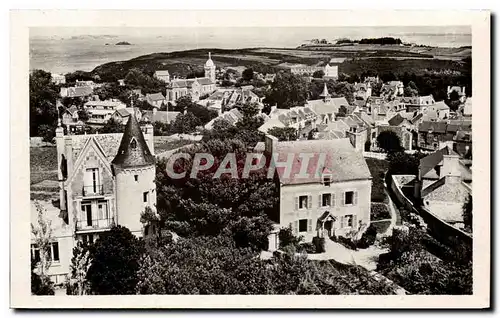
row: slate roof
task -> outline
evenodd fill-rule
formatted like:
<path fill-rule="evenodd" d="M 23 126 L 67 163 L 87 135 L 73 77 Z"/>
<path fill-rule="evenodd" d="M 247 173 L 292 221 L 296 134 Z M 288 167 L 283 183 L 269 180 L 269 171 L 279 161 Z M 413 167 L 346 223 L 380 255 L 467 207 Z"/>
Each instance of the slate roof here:
<path fill-rule="evenodd" d="M 443 147 L 443 148 L 421 159 L 420 158 L 420 163 L 419 167 L 421 174 L 422 177 L 424 177 L 443 161 L 443 156 L 446 155 L 458 155 L 453 150 L 448 147 Z"/>
<path fill-rule="evenodd" d="M 415 117 L 410 120 L 411 123 L 413 124 L 423 117 L 423 114 L 422 113 L 418 113 Z"/>
<path fill-rule="evenodd" d="M 214 84 L 210 78 L 198 78 L 197 80 L 200 85 L 210 85 Z"/>
<path fill-rule="evenodd" d="M 427 200 L 431 200 L 451 202 L 463 202 L 464 197 L 465 197 L 469 194 L 469 190 L 461 182 L 455 183 L 446 182 L 446 177 L 444 177 L 429 185 L 422 190 L 421 196 Z"/>
<path fill-rule="evenodd" d="M 68 96 L 71 97 L 83 97 L 88 96 L 93 94 L 93 87 L 87 86 L 83 86 L 79 87 L 69 87 L 68 90 Z"/>
<path fill-rule="evenodd" d="M 398 113 L 388 121 L 389 125 L 394 126 L 398 126 L 402 123 L 404 122 L 405 118 L 404 118 Z"/>
<path fill-rule="evenodd" d="M 161 92 L 160 93 L 146 94 L 146 97 L 148 101 L 159 101 L 164 100 L 166 99 Z"/>
<path fill-rule="evenodd" d="M 65 136 L 65 138 L 71 138 L 72 142 L 73 150 L 73 162 L 75 162 L 83 149 L 83 148 L 90 138 L 93 138 L 99 145 L 103 151 L 108 161 L 111 162 L 117 154 L 118 149 L 123 133 L 113 133 L 111 134 L 106 134 L 84 135 L 73 135 Z"/>
<path fill-rule="evenodd" d="M 348 138 L 328 140 L 312 140 L 276 142 L 276 148 L 277 160 L 281 162 L 285 162 L 287 158 L 288 154 L 294 154 L 294 159 L 289 177 L 284 174 L 284 168 L 276 168 L 281 183 L 285 185 L 292 184 L 303 184 L 321 182 L 321 176 L 316 173 L 318 171 L 323 171 L 324 168 L 331 169 L 332 182 L 339 182 L 355 180 L 371 179 L 371 175 L 365 160 L 360 152 L 357 152 L 351 144 Z M 308 178 L 302 178 L 298 176 L 302 165 L 302 159 L 297 155 L 301 153 L 310 153 L 315 155 L 309 161 L 307 169 Z M 325 160 L 323 164 L 319 162 L 321 153 L 325 155 Z"/>
<path fill-rule="evenodd" d="M 446 133 L 447 125 L 449 125 L 445 122 L 439 122 L 423 121 L 423 122 L 419 124 L 419 132 L 427 132 L 431 130 L 436 133 Z"/>
<path fill-rule="evenodd" d="M 78 112 L 78 110 L 77 106 L 73 105 L 71 107 L 67 108 L 66 109 L 67 112 L 73 116 L 75 112 Z"/>
<path fill-rule="evenodd" d="M 126 125 L 116 157 L 113 159 L 112 164 L 123 168 L 147 166 L 155 163 L 155 159 L 147 145 L 138 122 L 135 116 L 129 116 L 129 119 Z"/>
<path fill-rule="evenodd" d="M 115 112 L 118 114 L 122 117 L 126 117 L 130 115 L 130 112 L 125 108 L 121 108 L 123 109 L 119 109 Z"/>
<path fill-rule="evenodd" d="M 449 106 L 444 103 L 444 101 L 441 101 L 437 102 L 431 106 L 433 108 L 437 110 L 448 110 L 450 109 Z"/>

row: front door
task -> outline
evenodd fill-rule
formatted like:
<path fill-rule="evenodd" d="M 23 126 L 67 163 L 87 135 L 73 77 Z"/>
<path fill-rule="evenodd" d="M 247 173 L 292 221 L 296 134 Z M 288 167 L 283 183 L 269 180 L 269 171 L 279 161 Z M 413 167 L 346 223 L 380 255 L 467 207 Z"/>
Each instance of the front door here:
<path fill-rule="evenodd" d="M 333 222 L 331 220 L 327 220 L 326 222 L 325 220 L 324 226 L 325 236 L 327 237 L 331 237 L 332 235 Z"/>

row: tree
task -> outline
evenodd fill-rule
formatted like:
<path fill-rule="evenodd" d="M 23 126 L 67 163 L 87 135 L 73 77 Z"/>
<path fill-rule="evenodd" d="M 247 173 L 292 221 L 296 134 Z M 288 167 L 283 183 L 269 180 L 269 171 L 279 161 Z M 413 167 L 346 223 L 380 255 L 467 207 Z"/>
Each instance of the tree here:
<path fill-rule="evenodd" d="M 323 70 L 318 70 L 316 71 L 312 74 L 313 79 L 314 78 L 323 78 L 325 74 Z"/>
<path fill-rule="evenodd" d="M 73 249 L 73 256 L 71 260 L 70 269 L 70 274 L 68 286 L 67 290 L 67 294 L 74 295 L 84 295 L 89 293 L 89 284 L 87 280 L 87 274 L 91 264 L 92 260 L 92 246 L 86 243 L 78 242 L 76 246 Z"/>
<path fill-rule="evenodd" d="M 242 73 L 242 79 L 245 81 L 249 82 L 253 79 L 254 75 L 254 72 L 252 68 L 246 68 Z"/>
<path fill-rule="evenodd" d="M 412 88 L 408 86 L 406 86 L 405 88 L 404 86 L 404 91 L 403 93 L 405 97 L 411 97 L 418 96 L 418 90 Z"/>
<path fill-rule="evenodd" d="M 89 113 L 84 109 L 80 109 L 79 111 L 78 109 L 78 115 L 79 121 L 80 119 L 83 123 L 84 122 L 88 121 L 89 117 Z"/>
<path fill-rule="evenodd" d="M 92 293 L 100 295 L 116 295 L 135 294 L 135 287 L 137 283 L 137 272 L 140 266 L 139 261 L 144 252 L 144 244 L 131 233 L 129 229 L 121 226 L 114 226 L 109 232 L 103 233 L 95 243 L 95 250 L 87 276 Z"/>
<path fill-rule="evenodd" d="M 48 270 L 51 265 L 51 256 L 50 254 L 53 237 L 52 235 L 53 231 L 51 225 L 51 220 L 46 217 L 47 211 L 38 201 L 35 201 L 35 205 L 37 212 L 37 218 L 36 225 L 31 224 L 31 232 L 33 236 L 36 247 L 39 249 L 40 257 L 38 269 L 42 277 L 46 275 Z"/>
<path fill-rule="evenodd" d="M 297 133 L 297 129 L 296 129 L 292 127 L 274 127 L 268 130 L 268 134 L 272 135 L 278 138 L 279 141 L 292 141 L 297 140 L 298 136 Z"/>
<path fill-rule="evenodd" d="M 347 115 L 348 110 L 347 109 L 344 105 L 341 105 L 339 108 L 339 110 L 337 114 L 336 115 L 336 116 L 341 117 L 346 117 Z"/>
<path fill-rule="evenodd" d="M 124 131 L 124 126 L 121 122 L 117 121 L 113 118 L 110 118 L 107 122 L 99 131 L 101 133 L 123 133 Z"/>
<path fill-rule="evenodd" d="M 44 276 L 38 275 L 35 271 L 37 262 L 31 257 L 31 291 L 32 295 L 53 295 L 55 294 L 53 286 L 53 283 L 48 276 Z"/>
<path fill-rule="evenodd" d="M 402 149 L 400 140 L 396 133 L 392 131 L 388 130 L 386 131 L 382 131 L 377 137 L 377 146 L 387 152 L 392 152 L 399 151 Z"/>
<path fill-rule="evenodd" d="M 192 113 L 188 112 L 185 114 L 179 114 L 171 124 L 171 129 L 173 133 L 185 133 L 187 134 L 195 132 L 197 127 L 201 125 L 202 124 L 199 118 L 198 118 Z"/>
<path fill-rule="evenodd" d="M 34 259 L 32 256 L 31 263 L 31 290 L 34 295 L 54 295 L 53 285 L 47 273 L 51 265 L 51 253 L 50 255 L 52 240 L 53 240 L 51 222 L 46 216 L 47 212 L 45 208 L 37 201 L 35 201 L 35 205 L 37 212 L 37 218 L 36 225 L 31 224 L 31 231 L 36 247 L 39 252 L 39 259 Z"/>
<path fill-rule="evenodd" d="M 463 207 L 463 215 L 464 225 L 467 230 L 471 232 L 472 232 L 473 219 L 472 208 L 472 197 L 469 193 L 469 195 Z"/>
<path fill-rule="evenodd" d="M 35 70 L 29 74 L 30 112 L 30 136 L 42 136 L 46 137 L 49 130 L 54 132 L 57 125 L 58 114 L 56 106 L 56 100 L 59 96 L 59 92 L 56 85 L 51 82 L 51 74 L 42 70 Z"/>
<path fill-rule="evenodd" d="M 308 91 L 308 86 L 304 79 L 300 76 L 289 73 L 282 72 L 277 74 L 274 81 L 271 85 L 271 89 L 267 97 L 269 104 L 277 104 L 278 108 L 284 108 L 286 109 L 295 106 L 304 104 L 306 100 Z"/>

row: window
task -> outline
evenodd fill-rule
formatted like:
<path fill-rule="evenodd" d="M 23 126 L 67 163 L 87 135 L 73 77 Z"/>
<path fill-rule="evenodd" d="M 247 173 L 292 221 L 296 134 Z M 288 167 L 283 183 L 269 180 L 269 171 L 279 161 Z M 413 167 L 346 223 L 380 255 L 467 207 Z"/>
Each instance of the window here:
<path fill-rule="evenodd" d="M 352 227 L 353 225 L 353 215 L 345 215 L 344 218 L 344 227 Z"/>
<path fill-rule="evenodd" d="M 308 226 L 308 220 L 306 219 L 302 219 L 300 220 L 299 221 L 299 232 L 307 232 Z"/>
<path fill-rule="evenodd" d="M 322 194 L 322 205 L 323 207 L 327 207 L 331 205 L 331 201 L 332 195 L 329 193 L 325 194 Z"/>
<path fill-rule="evenodd" d="M 346 205 L 350 204 L 354 204 L 354 192 L 352 191 L 349 191 L 345 192 L 345 203 Z"/>
<path fill-rule="evenodd" d="M 144 192 L 143 195 L 143 201 L 144 203 L 148 203 L 149 201 L 149 192 Z"/>
<path fill-rule="evenodd" d="M 58 242 L 54 242 L 50 244 L 46 254 L 48 259 L 54 262 L 59 262 L 60 258 L 59 257 L 59 251 Z M 35 244 L 31 244 L 31 254 L 32 258 L 34 258 L 35 262 L 39 262 L 41 260 L 41 256 L 39 247 Z"/>
<path fill-rule="evenodd" d="M 137 140 L 136 142 L 135 138 L 132 138 L 131 143 L 130 141 L 130 145 L 132 149 L 136 149 L 137 145 Z"/>
<path fill-rule="evenodd" d="M 107 201 L 99 201 L 98 203 L 99 219 L 108 219 L 108 210 Z"/>
<path fill-rule="evenodd" d="M 134 175 L 134 179 L 137 183 L 138 181 L 138 175 Z"/>
<path fill-rule="evenodd" d="M 326 186 L 330 186 L 331 182 L 331 175 L 323 175 L 323 184 Z"/>
<path fill-rule="evenodd" d="M 81 213 L 82 211 L 81 219 L 81 223 L 87 226 L 92 226 L 92 210 L 91 203 L 88 201 L 82 201 L 81 206 Z"/>
<path fill-rule="evenodd" d="M 308 203 L 308 196 L 300 196 L 299 199 L 299 209 L 307 209 Z"/>

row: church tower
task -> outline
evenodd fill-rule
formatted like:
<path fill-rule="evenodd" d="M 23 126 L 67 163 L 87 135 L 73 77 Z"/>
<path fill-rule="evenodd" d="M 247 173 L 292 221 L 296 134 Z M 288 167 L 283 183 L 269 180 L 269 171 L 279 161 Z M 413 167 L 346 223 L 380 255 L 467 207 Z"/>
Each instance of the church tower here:
<path fill-rule="evenodd" d="M 135 236 L 141 236 L 144 234 L 143 225 L 140 221 L 141 214 L 147 206 L 156 212 L 155 159 L 142 132 L 135 115 L 131 114 L 128 121 L 116 156 L 112 162 L 113 173 L 115 177 L 116 215 L 116 220 L 117 224 L 127 227 Z M 149 136 L 149 132 L 145 131 Z"/>
<path fill-rule="evenodd" d="M 214 63 L 211 58 L 211 54 L 209 51 L 209 57 L 205 64 L 204 69 L 205 73 L 205 77 L 210 79 L 214 84 L 216 79 L 215 76 L 215 72 L 216 68 Z"/>
<path fill-rule="evenodd" d="M 331 96 L 328 91 L 326 83 L 324 83 L 324 88 L 322 94 L 319 96 L 322 97 L 325 102 L 328 102 L 330 100 Z"/>

